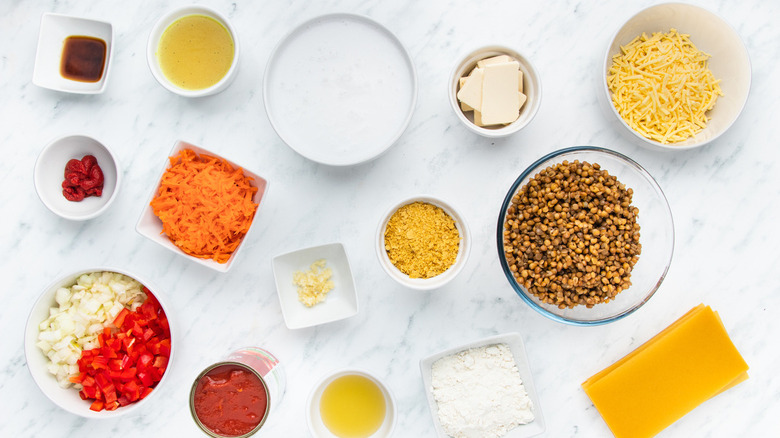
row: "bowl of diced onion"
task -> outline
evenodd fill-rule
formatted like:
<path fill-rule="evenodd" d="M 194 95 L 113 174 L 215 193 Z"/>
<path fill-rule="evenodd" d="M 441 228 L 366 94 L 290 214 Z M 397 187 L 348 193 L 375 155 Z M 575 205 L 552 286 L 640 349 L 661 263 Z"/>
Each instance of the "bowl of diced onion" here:
<path fill-rule="evenodd" d="M 51 401 L 66 411 L 87 418 L 113 418 L 134 411 L 158 394 L 168 378 L 174 354 L 173 328 L 170 322 L 169 308 L 157 288 L 136 275 L 117 268 L 100 267 L 79 270 L 64 275 L 46 287 L 31 309 L 26 325 L 24 343 L 27 366 L 36 384 Z"/>
<path fill-rule="evenodd" d="M 605 111 L 614 115 L 618 128 L 634 142 L 649 149 L 682 151 L 699 147 L 718 139 L 736 121 L 745 106 L 751 86 L 751 66 L 748 52 L 739 35 L 724 19 L 704 8 L 682 3 L 664 3 L 651 6 L 634 14 L 617 30 L 606 48 L 601 73 L 602 91 L 600 95 Z"/>

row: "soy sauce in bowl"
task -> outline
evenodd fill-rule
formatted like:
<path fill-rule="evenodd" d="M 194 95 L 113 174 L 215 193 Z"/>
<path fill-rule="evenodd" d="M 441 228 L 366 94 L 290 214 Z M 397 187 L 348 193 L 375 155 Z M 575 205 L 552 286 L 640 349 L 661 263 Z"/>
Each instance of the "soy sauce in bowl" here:
<path fill-rule="evenodd" d="M 64 78 L 76 81 L 85 82 L 98 82 L 102 77 L 104 71 L 106 56 L 106 42 L 99 38 L 84 36 L 69 36 L 64 42 L 60 68 L 60 73 Z"/>

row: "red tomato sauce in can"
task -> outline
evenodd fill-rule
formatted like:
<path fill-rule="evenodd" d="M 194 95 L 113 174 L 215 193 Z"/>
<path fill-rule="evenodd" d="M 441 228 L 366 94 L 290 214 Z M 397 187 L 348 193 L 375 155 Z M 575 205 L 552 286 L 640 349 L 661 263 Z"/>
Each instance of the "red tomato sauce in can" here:
<path fill-rule="evenodd" d="M 251 369 L 244 365 L 236 363 L 224 363 L 217 365 L 203 374 L 193 388 L 191 399 L 191 407 L 196 418 L 203 427 L 217 436 L 224 437 L 236 437 L 252 433 L 258 429 L 268 412 L 268 395 L 266 386 L 260 377 Z"/>

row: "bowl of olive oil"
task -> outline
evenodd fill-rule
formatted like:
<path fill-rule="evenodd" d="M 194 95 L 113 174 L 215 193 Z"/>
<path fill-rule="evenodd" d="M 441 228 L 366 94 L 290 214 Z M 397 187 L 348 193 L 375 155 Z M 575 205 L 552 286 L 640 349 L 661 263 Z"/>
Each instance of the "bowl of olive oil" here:
<path fill-rule="evenodd" d="M 147 62 L 154 77 L 163 87 L 176 94 L 187 97 L 197 97 L 211 95 L 222 91 L 227 88 L 236 76 L 239 56 L 239 47 L 236 33 L 228 20 L 217 11 L 200 5 L 177 8 L 161 17 L 153 28 L 148 41 L 147 50 Z"/>
<path fill-rule="evenodd" d="M 308 399 L 306 416 L 309 429 L 312 435 L 317 438 L 382 438 L 391 436 L 396 422 L 396 409 L 394 397 L 387 386 L 376 376 L 366 371 L 353 369 L 343 369 L 329 374 L 320 380 L 315 386 Z"/>

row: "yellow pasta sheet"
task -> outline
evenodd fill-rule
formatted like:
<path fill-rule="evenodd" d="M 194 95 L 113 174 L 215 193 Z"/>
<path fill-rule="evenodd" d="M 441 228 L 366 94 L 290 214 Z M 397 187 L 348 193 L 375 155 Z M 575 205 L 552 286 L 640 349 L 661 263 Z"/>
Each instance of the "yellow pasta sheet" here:
<path fill-rule="evenodd" d="M 747 379 L 748 366 L 730 339 L 717 313 L 708 306 L 698 305 L 647 342 L 609 367 L 589 378 L 581 385 L 615 436 L 619 438 L 633 438 L 652 437 L 713 396 Z"/>

